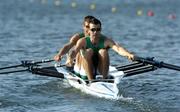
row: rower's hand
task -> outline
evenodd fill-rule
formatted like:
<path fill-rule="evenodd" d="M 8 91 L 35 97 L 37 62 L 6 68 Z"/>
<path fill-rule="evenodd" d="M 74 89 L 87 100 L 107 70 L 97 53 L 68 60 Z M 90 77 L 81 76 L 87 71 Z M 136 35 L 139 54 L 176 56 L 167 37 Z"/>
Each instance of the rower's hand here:
<path fill-rule="evenodd" d="M 61 56 L 58 54 L 54 56 L 54 60 L 57 61 L 61 61 L 62 56 Z"/>
<path fill-rule="evenodd" d="M 132 54 L 131 54 L 127 56 L 128 59 L 132 61 L 133 61 L 135 56 Z"/>

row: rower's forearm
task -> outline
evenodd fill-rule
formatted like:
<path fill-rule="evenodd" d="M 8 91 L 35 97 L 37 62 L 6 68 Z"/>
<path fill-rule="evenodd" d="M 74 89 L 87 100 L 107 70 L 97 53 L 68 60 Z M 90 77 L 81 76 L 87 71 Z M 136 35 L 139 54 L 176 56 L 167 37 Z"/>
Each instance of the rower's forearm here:
<path fill-rule="evenodd" d="M 124 48 L 122 48 L 122 47 L 118 49 L 118 53 L 123 56 L 126 57 L 132 55 L 131 53 Z"/>
<path fill-rule="evenodd" d="M 64 55 L 69 52 L 69 51 L 71 48 L 71 46 L 67 45 L 65 46 L 61 49 L 60 50 L 58 54 L 60 56 Z"/>

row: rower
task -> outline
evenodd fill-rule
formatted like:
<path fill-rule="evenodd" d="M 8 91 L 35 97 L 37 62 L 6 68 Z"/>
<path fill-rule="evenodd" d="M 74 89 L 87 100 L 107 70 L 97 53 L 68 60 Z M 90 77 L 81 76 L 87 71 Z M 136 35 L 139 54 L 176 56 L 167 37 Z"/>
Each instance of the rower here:
<path fill-rule="evenodd" d="M 109 38 L 106 37 L 101 34 L 101 23 L 98 19 L 94 18 L 92 19 L 91 20 L 89 26 L 89 36 L 84 37 L 86 38 L 79 39 L 75 47 L 76 48 L 72 50 L 70 54 L 70 58 L 73 59 L 76 57 L 76 60 L 74 68 L 76 70 L 78 67 L 80 70 L 80 75 L 86 76 L 89 80 L 93 79 L 95 77 L 93 76 L 95 69 L 95 65 L 92 63 L 96 62 L 93 60 L 94 55 L 98 60 L 97 69 L 99 73 L 103 75 L 103 78 L 107 78 L 107 74 L 105 74 L 103 73 L 103 69 L 104 65 L 107 65 L 107 70 L 110 70 L 108 69 L 109 65 L 109 61 L 104 61 L 105 57 L 106 56 L 108 56 L 108 52 L 103 52 L 106 51 L 107 51 L 108 48 L 111 48 L 120 55 L 124 56 L 131 60 L 134 58 L 134 55 L 121 46 L 117 44 L 115 44 L 115 42 Z M 81 52 L 80 58 L 78 59 L 77 60 L 76 54 L 78 53 Z M 104 55 L 105 53 L 106 55 Z"/>

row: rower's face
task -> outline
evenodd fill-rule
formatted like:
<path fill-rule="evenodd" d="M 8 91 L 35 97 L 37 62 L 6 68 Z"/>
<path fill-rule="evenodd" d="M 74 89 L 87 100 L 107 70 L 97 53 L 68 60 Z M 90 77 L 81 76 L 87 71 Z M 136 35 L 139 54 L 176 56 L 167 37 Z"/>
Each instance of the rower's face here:
<path fill-rule="evenodd" d="M 85 21 L 83 25 L 83 28 L 85 35 L 89 35 L 89 23 Z"/>
<path fill-rule="evenodd" d="M 101 32 L 101 28 L 100 24 L 95 25 L 97 24 L 91 24 L 90 22 L 89 27 L 89 31 L 90 37 L 95 38 L 99 37 Z"/>

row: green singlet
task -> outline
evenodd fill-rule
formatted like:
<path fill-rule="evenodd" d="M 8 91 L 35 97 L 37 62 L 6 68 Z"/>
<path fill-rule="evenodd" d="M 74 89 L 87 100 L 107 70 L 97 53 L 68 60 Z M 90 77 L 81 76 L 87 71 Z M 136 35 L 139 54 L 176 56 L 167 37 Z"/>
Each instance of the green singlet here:
<path fill-rule="evenodd" d="M 81 38 L 85 37 L 85 34 L 83 33 L 79 33 L 79 37 Z"/>
<path fill-rule="evenodd" d="M 100 39 L 98 44 L 97 45 L 93 45 L 90 39 L 90 37 L 86 37 L 86 49 L 91 48 L 94 52 L 92 59 L 94 67 L 95 67 L 95 72 L 94 75 L 95 73 L 94 78 L 96 74 L 97 76 L 97 68 L 99 60 L 98 57 L 98 52 L 100 49 L 104 49 L 105 48 L 104 44 L 105 38 L 104 36 L 100 36 Z"/>
<path fill-rule="evenodd" d="M 104 45 L 104 37 L 102 36 L 101 35 L 98 45 L 95 46 L 95 44 L 94 46 L 90 40 L 90 37 L 86 37 L 86 42 L 87 46 L 86 44 L 86 49 L 91 48 L 92 48 L 95 53 L 98 53 L 99 50 L 105 48 Z"/>

